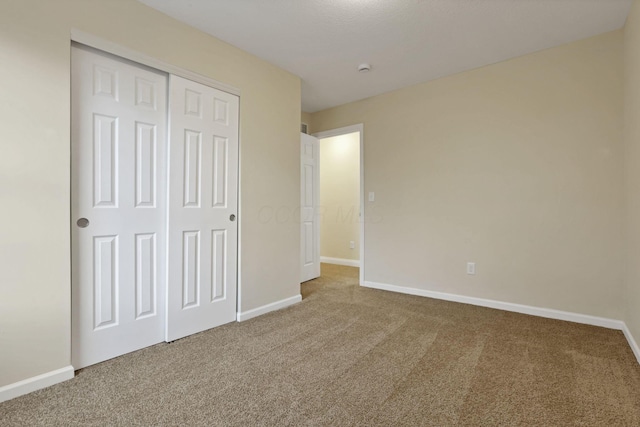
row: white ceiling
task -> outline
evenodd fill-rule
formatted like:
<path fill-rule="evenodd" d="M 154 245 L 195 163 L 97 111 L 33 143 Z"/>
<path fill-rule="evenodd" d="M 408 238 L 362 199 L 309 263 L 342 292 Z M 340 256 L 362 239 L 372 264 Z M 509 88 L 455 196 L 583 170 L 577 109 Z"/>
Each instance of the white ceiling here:
<path fill-rule="evenodd" d="M 181 0 L 138 0 L 148 5 L 302 77 L 302 110 L 312 112 L 379 94 L 417 83 L 434 79 L 621 28 L 625 22 L 632 0 Z M 364 62 L 372 64 L 372 71 L 365 74 L 357 72 L 358 65 Z"/>

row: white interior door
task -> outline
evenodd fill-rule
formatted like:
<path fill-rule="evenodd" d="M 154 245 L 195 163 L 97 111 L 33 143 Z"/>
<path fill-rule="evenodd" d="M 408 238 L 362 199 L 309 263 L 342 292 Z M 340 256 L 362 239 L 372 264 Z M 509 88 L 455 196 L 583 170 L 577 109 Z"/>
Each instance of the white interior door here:
<path fill-rule="evenodd" d="M 319 210 L 319 140 L 313 136 L 301 133 L 301 282 L 310 280 L 320 276 L 320 243 L 319 239 L 320 233 Z"/>
<path fill-rule="evenodd" d="M 164 315 L 166 236 L 166 111 L 167 77 L 163 74 L 75 44 L 72 50 L 72 225 L 72 363 L 76 369 L 160 342 L 164 337 Z"/>
<path fill-rule="evenodd" d="M 176 76 L 170 75 L 170 157 L 169 248 L 169 261 L 166 340 L 170 341 L 235 320 L 236 312 L 237 251 L 238 223 L 236 219 L 238 203 L 238 131 L 239 97 Z"/>

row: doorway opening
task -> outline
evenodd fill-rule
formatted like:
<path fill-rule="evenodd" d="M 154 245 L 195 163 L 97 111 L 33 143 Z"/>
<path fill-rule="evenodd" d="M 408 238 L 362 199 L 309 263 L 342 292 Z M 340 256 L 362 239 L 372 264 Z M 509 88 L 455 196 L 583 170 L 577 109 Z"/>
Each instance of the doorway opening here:
<path fill-rule="evenodd" d="M 319 211 L 320 235 L 320 261 L 324 263 L 358 267 L 360 284 L 364 283 L 364 235 L 365 219 L 364 210 L 363 125 L 359 124 L 313 134 L 319 141 L 319 180 L 320 184 Z"/>

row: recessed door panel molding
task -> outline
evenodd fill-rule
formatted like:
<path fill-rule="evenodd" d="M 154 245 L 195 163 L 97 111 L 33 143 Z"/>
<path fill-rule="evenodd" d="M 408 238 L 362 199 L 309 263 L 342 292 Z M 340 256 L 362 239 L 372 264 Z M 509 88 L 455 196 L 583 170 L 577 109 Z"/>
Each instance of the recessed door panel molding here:
<path fill-rule="evenodd" d="M 136 274 L 136 319 L 139 319 L 150 316 L 155 316 L 157 313 L 156 309 L 157 305 L 157 278 L 158 272 L 156 268 L 157 260 L 156 233 L 147 233 L 145 234 L 136 234 L 136 251 L 135 255 L 136 259 L 136 266 L 135 270 Z"/>
<path fill-rule="evenodd" d="M 169 110 L 171 123 L 170 164 L 170 193 L 181 195 L 169 199 L 169 251 L 166 340 L 170 341 L 235 320 L 236 310 L 237 255 L 238 157 L 239 97 L 172 75 L 170 79 L 170 105 Z M 185 241 L 185 236 L 195 236 L 198 232 L 198 245 L 192 240 Z M 197 265 L 198 275 L 192 274 Z"/>
<path fill-rule="evenodd" d="M 136 207 L 156 207 L 157 171 L 157 136 L 156 138 L 157 130 L 155 125 L 151 124 L 136 122 L 135 179 Z"/>
<path fill-rule="evenodd" d="M 156 98 L 157 94 L 156 83 L 141 77 L 136 77 L 135 82 L 135 105 L 139 107 L 149 108 L 157 111 L 157 107 Z"/>
<path fill-rule="evenodd" d="M 225 126 L 229 126 L 229 104 L 227 101 L 214 97 L 214 121 L 219 123 Z"/>
<path fill-rule="evenodd" d="M 228 160 L 228 138 L 216 136 L 214 136 L 213 161 L 213 181 L 212 185 L 213 189 L 212 201 L 212 207 L 219 207 L 226 208 L 227 194 L 228 189 L 226 180 L 228 172 L 227 170 Z"/>
<path fill-rule="evenodd" d="M 117 236 L 102 236 L 94 238 L 94 276 L 93 285 L 95 328 L 96 329 L 117 325 L 118 307 L 118 270 L 117 265 L 118 253 Z"/>
<path fill-rule="evenodd" d="M 313 266 L 314 260 L 314 225 L 313 221 L 307 221 L 303 223 L 303 230 L 305 242 L 309 244 L 305 244 L 303 248 L 304 252 L 304 258 L 303 267 Z"/>
<path fill-rule="evenodd" d="M 202 93 L 189 89 L 185 89 L 184 94 L 184 114 L 187 116 L 192 116 L 198 118 L 202 118 Z"/>
<path fill-rule="evenodd" d="M 118 73 L 117 69 L 101 66 L 96 64 L 93 68 L 93 74 L 94 80 L 93 91 L 94 95 L 110 98 L 117 102 L 119 100 L 118 91 Z"/>
<path fill-rule="evenodd" d="M 197 131 L 186 129 L 184 133 L 184 150 L 183 183 L 183 192 L 184 207 L 200 207 L 201 169 L 201 151 L 202 133 Z"/>
<path fill-rule="evenodd" d="M 315 169 L 313 164 L 304 164 L 303 167 L 303 174 L 304 196 L 303 204 L 304 208 L 308 208 L 313 209 L 314 207 L 315 196 L 314 179 Z"/>
<path fill-rule="evenodd" d="M 182 290 L 183 299 L 182 309 L 191 308 L 199 305 L 200 260 L 201 256 L 200 251 L 199 231 L 183 231 L 182 256 L 182 264 L 183 268 L 182 283 Z"/>
<path fill-rule="evenodd" d="M 160 342 L 164 339 L 164 320 L 166 269 L 166 211 L 167 179 L 166 175 L 167 127 L 167 75 L 128 62 L 90 48 L 74 44 L 72 48 L 72 111 L 71 194 L 72 282 L 72 365 L 77 369 Z"/>
<path fill-rule="evenodd" d="M 227 270 L 227 244 L 226 240 L 227 230 L 212 230 L 212 244 L 211 275 L 211 303 L 225 298 Z"/>
<path fill-rule="evenodd" d="M 301 275 L 301 283 L 320 276 L 320 250 L 319 233 L 320 229 L 319 214 L 319 140 L 312 136 L 301 133 L 301 196 L 300 200 L 301 208 L 301 251 L 300 255 Z"/>
<path fill-rule="evenodd" d="M 314 144 L 312 143 L 303 143 L 302 152 L 304 156 L 310 159 L 314 159 Z"/>
<path fill-rule="evenodd" d="M 99 114 L 95 114 L 94 117 L 94 167 L 93 180 L 95 188 L 94 193 L 94 206 L 99 207 L 117 207 L 117 194 L 118 188 L 117 184 L 118 164 L 118 118 Z"/>

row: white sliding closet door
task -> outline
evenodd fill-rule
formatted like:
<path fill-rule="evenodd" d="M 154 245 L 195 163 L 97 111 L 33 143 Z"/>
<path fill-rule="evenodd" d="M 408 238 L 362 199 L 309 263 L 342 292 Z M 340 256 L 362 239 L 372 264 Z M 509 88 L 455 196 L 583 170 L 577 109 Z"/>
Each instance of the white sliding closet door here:
<path fill-rule="evenodd" d="M 72 365 L 80 368 L 167 340 L 172 340 L 235 320 L 237 271 L 238 145 L 239 97 L 175 76 L 171 76 L 87 47 L 73 45 L 72 55 Z M 167 97 L 169 84 L 171 95 L 170 106 Z"/>
<path fill-rule="evenodd" d="M 166 339 L 170 341 L 235 320 L 236 306 L 237 253 L 238 223 L 236 219 L 238 203 L 238 129 L 239 97 L 176 76 L 170 75 L 170 189 L 168 234 L 169 242 L 168 250 L 169 260 Z"/>
<path fill-rule="evenodd" d="M 75 368 L 80 368 L 160 342 L 164 337 L 166 234 L 166 149 L 167 75 L 91 49 L 73 45 L 72 50 L 72 156 L 71 164 L 72 186 L 72 363 Z"/>

